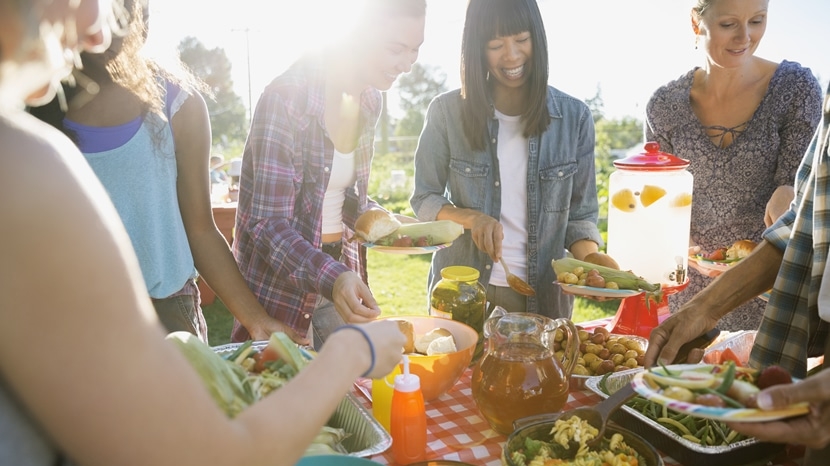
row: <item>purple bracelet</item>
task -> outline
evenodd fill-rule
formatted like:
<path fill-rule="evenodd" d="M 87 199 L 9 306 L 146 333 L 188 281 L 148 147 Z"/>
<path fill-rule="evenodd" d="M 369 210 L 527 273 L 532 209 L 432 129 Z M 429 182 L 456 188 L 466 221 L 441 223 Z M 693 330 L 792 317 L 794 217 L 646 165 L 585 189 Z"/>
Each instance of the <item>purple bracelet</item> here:
<path fill-rule="evenodd" d="M 356 325 L 351 324 L 347 324 L 337 328 L 333 333 L 345 329 L 353 329 L 357 331 L 362 334 L 368 345 L 370 350 L 371 360 L 370 366 L 367 370 L 361 377 L 367 377 L 373 371 L 376 361 L 376 356 L 374 347 L 372 342 L 365 330 L 360 327 Z"/>

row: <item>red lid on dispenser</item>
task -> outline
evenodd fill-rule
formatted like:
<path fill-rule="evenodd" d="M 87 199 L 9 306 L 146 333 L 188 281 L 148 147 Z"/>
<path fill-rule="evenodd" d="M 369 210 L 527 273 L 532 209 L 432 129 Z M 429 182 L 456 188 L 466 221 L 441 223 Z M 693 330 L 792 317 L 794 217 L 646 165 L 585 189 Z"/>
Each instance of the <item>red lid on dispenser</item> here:
<path fill-rule="evenodd" d="M 651 171 L 664 171 L 685 169 L 689 165 L 689 161 L 664 152 L 660 151 L 659 143 L 651 141 L 644 145 L 645 152 L 629 156 L 612 163 L 618 168 L 628 170 Z"/>

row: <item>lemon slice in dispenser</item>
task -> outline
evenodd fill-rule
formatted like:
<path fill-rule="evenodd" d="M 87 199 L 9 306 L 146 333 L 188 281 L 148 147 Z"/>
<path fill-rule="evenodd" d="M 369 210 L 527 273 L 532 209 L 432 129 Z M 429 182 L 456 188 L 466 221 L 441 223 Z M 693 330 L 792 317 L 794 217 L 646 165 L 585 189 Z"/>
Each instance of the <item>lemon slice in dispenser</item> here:
<path fill-rule="evenodd" d="M 640 194 L 640 201 L 643 206 L 648 207 L 666 195 L 666 190 L 658 186 L 650 185 L 645 185 L 642 190 Z"/>
<path fill-rule="evenodd" d="M 692 193 L 681 193 L 674 198 L 671 203 L 671 207 L 676 207 L 681 208 L 690 206 L 692 203 Z"/>
<path fill-rule="evenodd" d="M 611 204 L 618 209 L 624 212 L 631 212 L 635 211 L 636 207 L 636 201 L 634 193 L 629 189 L 626 188 L 619 191 L 614 194 L 611 198 Z"/>

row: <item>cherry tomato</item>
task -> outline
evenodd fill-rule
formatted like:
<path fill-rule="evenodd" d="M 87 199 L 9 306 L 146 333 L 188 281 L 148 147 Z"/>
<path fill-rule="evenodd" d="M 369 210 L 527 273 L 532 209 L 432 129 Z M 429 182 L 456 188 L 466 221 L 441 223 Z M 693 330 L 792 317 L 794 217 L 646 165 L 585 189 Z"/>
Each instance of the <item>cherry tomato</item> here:
<path fill-rule="evenodd" d="M 708 259 L 715 261 L 724 260 L 726 259 L 726 255 L 727 249 L 725 248 L 720 248 L 704 256 Z"/>
<path fill-rule="evenodd" d="M 265 368 L 265 363 L 270 361 L 274 361 L 279 359 L 279 355 L 275 350 L 269 347 L 267 347 L 261 351 L 255 353 L 251 356 L 255 362 L 253 369 L 254 372 L 258 373 L 262 372 Z"/>

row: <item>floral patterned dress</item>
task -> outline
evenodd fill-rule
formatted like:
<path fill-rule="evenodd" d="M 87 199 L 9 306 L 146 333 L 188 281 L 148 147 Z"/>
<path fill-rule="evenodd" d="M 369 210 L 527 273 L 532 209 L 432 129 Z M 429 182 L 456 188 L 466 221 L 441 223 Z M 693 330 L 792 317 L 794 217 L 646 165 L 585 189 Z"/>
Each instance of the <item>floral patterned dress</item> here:
<path fill-rule="evenodd" d="M 793 185 L 796 170 L 810 143 L 821 117 L 822 93 L 819 83 L 810 70 L 795 62 L 783 61 L 773 74 L 764 97 L 750 120 L 736 128 L 730 145 L 722 147 L 707 134 L 707 129 L 693 112 L 690 97 L 695 69 L 658 89 L 647 104 L 645 132 L 646 140 L 659 142 L 662 151 L 690 160 L 689 170 L 694 177 L 690 240 L 707 252 L 729 246 L 740 238 L 761 242 L 766 204 L 777 186 Z M 758 329 L 766 302 L 756 297 L 722 318 L 717 327 L 729 331 Z M 691 269 L 688 289 L 669 298 L 670 307 L 673 313 L 713 280 Z"/>

